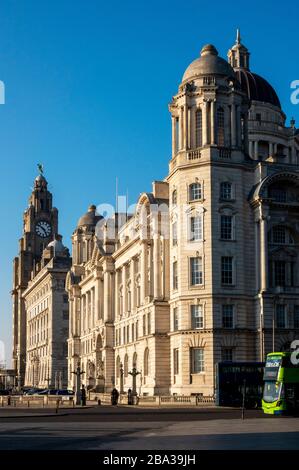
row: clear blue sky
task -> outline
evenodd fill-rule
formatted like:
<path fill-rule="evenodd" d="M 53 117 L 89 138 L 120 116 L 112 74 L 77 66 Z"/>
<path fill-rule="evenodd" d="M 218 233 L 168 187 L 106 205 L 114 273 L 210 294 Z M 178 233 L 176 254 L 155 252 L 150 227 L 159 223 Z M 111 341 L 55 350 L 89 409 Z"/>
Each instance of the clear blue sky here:
<path fill-rule="evenodd" d="M 90 203 L 114 203 L 115 177 L 119 177 L 119 191 L 124 194 L 128 187 L 130 203 L 134 202 L 139 193 L 150 189 L 152 180 L 163 178 L 167 173 L 171 146 L 170 121 L 167 105 L 173 95 L 188 64 L 197 57 L 204 43 L 213 43 L 224 58 L 235 39 L 236 28 L 240 26 L 243 42 L 251 50 L 251 69 L 268 79 L 277 90 L 286 113 L 299 119 L 299 107 L 290 103 L 290 82 L 299 78 L 298 51 L 298 23 L 299 5 L 293 1 L 262 1 L 235 2 L 190 0 L 186 3 L 177 0 L 125 1 L 103 2 L 99 0 L 42 0 L 2 0 L 0 6 L 0 79 L 6 84 L 6 104 L 0 106 L 0 157 L 1 161 L 0 184 L 1 218 L 0 245 L 0 340 L 5 341 L 8 360 L 10 356 L 11 330 L 11 310 L 10 295 L 13 257 L 17 254 L 19 237 L 22 231 L 22 213 L 25 208 L 36 171 L 36 163 L 42 162 L 60 217 L 60 230 L 66 244 L 70 247 L 70 236 L 79 217 Z"/>

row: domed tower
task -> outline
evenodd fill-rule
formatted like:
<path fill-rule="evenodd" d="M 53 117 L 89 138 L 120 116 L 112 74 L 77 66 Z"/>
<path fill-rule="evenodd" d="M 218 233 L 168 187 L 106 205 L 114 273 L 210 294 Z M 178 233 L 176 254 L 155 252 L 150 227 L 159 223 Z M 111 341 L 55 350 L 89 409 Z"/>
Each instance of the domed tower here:
<path fill-rule="evenodd" d="M 273 161 L 281 163 L 297 163 L 297 155 L 296 146 L 294 142 L 294 133 L 292 127 L 285 127 L 286 117 L 282 110 L 280 101 L 275 90 L 267 80 L 250 70 L 250 64 L 249 60 L 250 54 L 247 48 L 242 43 L 239 29 L 237 32 L 236 42 L 228 52 L 228 59 L 229 63 L 233 68 L 242 90 L 248 97 L 250 105 L 248 119 L 249 145 L 249 155 L 255 160 L 265 160 L 269 158 Z"/>
<path fill-rule="evenodd" d="M 171 359 L 172 381 L 171 392 L 180 394 L 199 393 L 211 396 L 214 392 L 214 364 L 221 360 L 223 354 L 230 354 L 235 345 L 234 335 L 222 335 L 222 315 L 229 315 L 229 322 L 233 322 L 232 317 L 236 308 L 235 297 L 244 295 L 251 287 L 245 281 L 244 271 L 237 269 L 251 253 L 243 245 L 240 235 L 250 223 L 249 208 L 243 206 L 252 185 L 248 170 L 252 163 L 248 155 L 247 123 L 248 113 L 248 97 L 241 87 L 235 71 L 227 61 L 219 56 L 215 47 L 209 44 L 202 48 L 200 56 L 187 67 L 178 90 L 169 107 L 172 120 L 172 156 L 169 168 L 170 211 L 171 237 L 170 245 L 171 287 L 170 297 L 171 313 L 171 328 L 170 339 L 172 352 Z M 243 360 L 246 353 L 241 350 L 236 353 L 237 360 Z M 185 364 L 180 369 L 178 364 Z"/>
<path fill-rule="evenodd" d="M 86 213 L 81 216 L 78 222 L 77 227 L 73 234 L 72 239 L 72 248 L 73 264 L 79 265 L 89 260 L 93 251 L 95 230 L 97 224 L 102 218 L 102 216 L 96 214 L 96 205 L 90 205 Z"/>

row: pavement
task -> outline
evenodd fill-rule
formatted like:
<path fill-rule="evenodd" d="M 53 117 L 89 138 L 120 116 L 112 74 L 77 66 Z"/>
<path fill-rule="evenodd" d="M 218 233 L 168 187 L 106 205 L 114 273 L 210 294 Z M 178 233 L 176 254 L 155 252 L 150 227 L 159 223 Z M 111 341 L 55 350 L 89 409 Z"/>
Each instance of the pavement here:
<path fill-rule="evenodd" d="M 59 410 L 57 415 L 54 410 L 38 409 L 0 409 L 0 450 L 137 450 L 141 449 L 148 450 L 189 450 L 299 450 L 299 418 L 270 416 L 265 415 L 260 410 L 246 410 L 245 420 L 241 420 L 241 409 L 213 408 L 208 409 L 190 407 L 178 408 L 152 408 L 120 406 L 116 407 L 107 406 L 91 407 Z"/>

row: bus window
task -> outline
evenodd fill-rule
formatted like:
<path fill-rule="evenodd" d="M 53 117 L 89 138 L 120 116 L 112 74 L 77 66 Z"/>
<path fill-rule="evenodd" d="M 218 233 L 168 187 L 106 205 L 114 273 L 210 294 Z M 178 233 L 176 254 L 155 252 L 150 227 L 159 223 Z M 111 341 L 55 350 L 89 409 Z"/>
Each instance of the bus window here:
<path fill-rule="evenodd" d="M 278 400 L 279 399 L 282 386 L 282 384 L 274 382 L 266 382 L 264 386 L 264 391 L 263 398 L 265 402 L 271 403 Z"/>

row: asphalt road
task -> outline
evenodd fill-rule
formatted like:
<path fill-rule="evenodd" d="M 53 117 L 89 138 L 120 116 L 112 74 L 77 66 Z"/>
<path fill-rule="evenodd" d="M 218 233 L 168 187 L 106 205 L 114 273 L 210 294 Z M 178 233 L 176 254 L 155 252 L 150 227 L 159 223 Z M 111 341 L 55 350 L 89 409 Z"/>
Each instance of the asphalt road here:
<path fill-rule="evenodd" d="M 261 411 L 249 410 L 245 412 L 245 421 L 241 420 L 241 411 L 237 409 L 163 408 L 158 409 L 127 407 L 116 407 L 105 406 L 80 409 L 60 410 L 58 415 L 51 409 L 0 409 L 0 450 L 20 449 L 41 450 L 47 449 L 64 450 L 128 450 L 140 449 L 153 450 L 166 449 L 231 450 L 268 450 L 272 449 L 299 450 L 299 418 L 266 416 Z"/>

